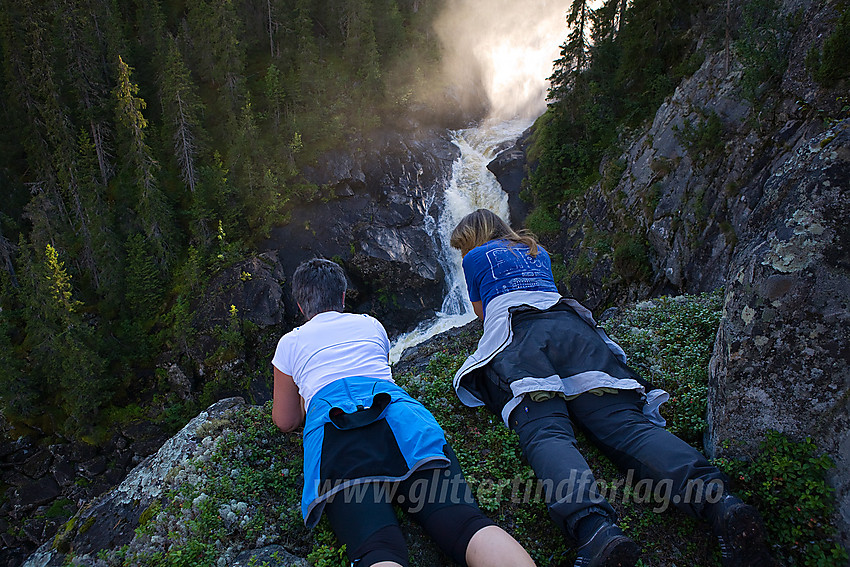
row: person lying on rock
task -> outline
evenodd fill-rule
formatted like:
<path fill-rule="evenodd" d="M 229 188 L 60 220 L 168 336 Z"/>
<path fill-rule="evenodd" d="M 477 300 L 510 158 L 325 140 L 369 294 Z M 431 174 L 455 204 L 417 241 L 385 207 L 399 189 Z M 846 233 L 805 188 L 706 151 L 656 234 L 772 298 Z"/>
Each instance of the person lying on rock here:
<path fill-rule="evenodd" d="M 485 406 L 518 434 L 521 449 L 542 485 L 550 516 L 563 532 L 578 543 L 577 567 L 634 566 L 639 558 L 639 546 L 617 526 L 615 511 L 599 491 L 589 466 L 577 448 L 573 427 L 578 426 L 620 469 L 633 471 L 629 476 L 669 485 L 670 502 L 690 515 L 708 521 L 720 541 L 723 566 L 772 565 L 765 541 L 763 524 L 756 509 L 727 492 L 727 478 L 698 451 L 662 427 L 665 423 L 657 409 L 670 395 L 645 381 L 627 365 L 624 351 L 597 326 L 590 312 L 577 301 L 560 296 L 554 281 L 549 255 L 528 232 L 517 233 L 493 212 L 481 208 L 463 218 L 452 232 L 450 246 L 460 250 L 469 298 L 478 317 L 484 321 L 484 332 L 477 349 L 454 375 L 454 387 L 461 401 L 468 406 Z"/>
<path fill-rule="evenodd" d="M 303 425 L 304 481 L 302 512 L 307 527 L 314 527 L 324 511 L 338 540 L 345 545 L 349 560 L 359 567 L 408 565 L 407 548 L 392 505 L 396 502 L 418 522 L 446 554 L 460 565 L 519 567 L 535 565 L 527 552 L 508 534 L 488 519 L 475 504 L 456 458 L 437 422 L 424 406 L 394 383 L 388 361 L 390 343 L 382 324 L 368 315 L 343 313 L 347 279 L 341 267 L 329 260 L 313 259 L 299 265 L 292 278 L 292 293 L 308 322 L 281 337 L 272 360 L 274 369 L 273 422 L 285 433 Z"/>

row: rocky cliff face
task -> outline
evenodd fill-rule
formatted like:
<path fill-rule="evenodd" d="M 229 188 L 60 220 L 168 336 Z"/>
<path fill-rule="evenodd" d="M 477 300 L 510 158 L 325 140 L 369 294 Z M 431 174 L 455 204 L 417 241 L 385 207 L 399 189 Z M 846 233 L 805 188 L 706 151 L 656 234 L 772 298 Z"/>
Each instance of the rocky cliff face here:
<path fill-rule="evenodd" d="M 744 455 L 756 449 L 765 429 L 776 429 L 796 438 L 812 437 L 837 463 L 831 477 L 839 504 L 843 537 L 847 542 L 850 523 L 850 232 L 847 221 L 850 210 L 850 195 L 846 189 L 850 175 L 850 120 L 845 120 L 815 137 L 801 139 L 792 152 L 776 163 L 775 171 L 763 184 L 763 196 L 752 212 L 742 244 L 737 247 L 729 265 L 724 317 L 718 336 L 711 368 L 709 415 L 709 443 L 719 455 Z"/>
<path fill-rule="evenodd" d="M 798 437 L 811 436 L 836 462 L 833 478 L 841 511 L 838 520 L 845 543 L 850 541 L 850 379 L 847 330 L 850 301 L 850 239 L 846 225 L 850 146 L 845 91 L 825 89 L 813 82 L 803 63 L 810 46 L 822 43 L 836 17 L 834 6 L 811 2 L 785 2 L 783 14 L 802 14 L 801 22 L 788 43 L 789 63 L 778 90 L 761 98 L 755 106 L 742 95 L 741 80 L 746 68 L 733 52 L 709 54 L 698 72 L 683 82 L 657 112 L 649 128 L 624 138 L 624 152 L 600 166 L 601 180 L 581 199 L 561 205 L 562 232 L 550 246 L 565 259 L 569 291 L 593 309 L 658 293 L 690 293 L 727 287 L 726 305 L 712 363 L 708 448 L 717 454 L 745 457 L 757 447 L 767 427 Z M 609 236 L 614 233 L 634 246 L 619 257 Z M 645 262 L 650 269 L 640 272 L 634 268 L 635 262 Z"/>
<path fill-rule="evenodd" d="M 495 176 L 502 189 L 508 196 L 510 221 L 513 226 L 522 226 L 529 212 L 530 206 L 520 196 L 526 176 L 526 158 L 525 154 L 528 148 L 528 139 L 532 129 L 528 129 L 519 139 L 506 149 L 499 152 L 495 159 L 486 166 Z"/>
<path fill-rule="evenodd" d="M 444 291 L 444 274 L 437 258 L 439 243 L 434 232 L 442 201 L 442 193 L 451 175 L 451 167 L 459 152 L 444 131 L 424 130 L 404 133 L 376 132 L 368 139 L 357 140 L 343 151 L 328 153 L 316 167 L 304 173 L 308 180 L 328 190 L 333 195 L 329 200 L 297 208 L 286 225 L 275 228 L 263 248 L 276 255 L 286 275 L 290 275 L 301 261 L 318 256 L 337 260 L 344 266 L 351 280 L 347 306 L 354 311 L 371 313 L 381 319 L 391 335 L 410 329 L 440 308 Z"/>

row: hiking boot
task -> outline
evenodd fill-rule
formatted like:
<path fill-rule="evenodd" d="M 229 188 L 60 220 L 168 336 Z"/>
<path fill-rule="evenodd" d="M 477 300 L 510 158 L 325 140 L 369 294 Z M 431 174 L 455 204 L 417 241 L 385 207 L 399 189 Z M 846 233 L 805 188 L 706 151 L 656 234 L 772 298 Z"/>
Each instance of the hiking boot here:
<path fill-rule="evenodd" d="M 773 567 L 775 564 L 769 552 L 765 536 L 765 529 L 758 511 L 754 507 L 743 502 L 733 495 L 727 494 L 712 508 L 713 518 L 712 525 L 714 533 L 718 539 L 721 551 L 721 564 L 725 567 Z"/>
<path fill-rule="evenodd" d="M 640 554 L 638 546 L 634 541 L 624 534 L 617 524 L 605 523 L 598 529 L 588 541 L 579 547 L 578 554 L 574 567 L 635 567 Z"/>

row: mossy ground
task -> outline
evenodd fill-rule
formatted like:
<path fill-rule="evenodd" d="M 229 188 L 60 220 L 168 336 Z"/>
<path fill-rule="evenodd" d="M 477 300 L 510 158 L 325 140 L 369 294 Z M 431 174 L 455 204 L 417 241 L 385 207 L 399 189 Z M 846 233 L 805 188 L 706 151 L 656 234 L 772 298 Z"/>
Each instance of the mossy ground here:
<path fill-rule="evenodd" d="M 534 473 L 522 459 L 516 436 L 484 408 L 468 408 L 459 403 L 450 385 L 454 373 L 474 347 L 479 334 L 471 333 L 448 343 L 442 341 L 432 353 L 418 353 L 431 357 L 427 367 L 396 374 L 397 381 L 427 406 L 444 428 L 482 509 L 525 547 L 540 566 L 572 565 L 575 559 L 575 545 L 566 539 L 550 520 L 541 498 L 533 492 L 529 503 L 523 489 L 533 485 Z M 689 437 L 700 435 L 705 425 L 705 386 L 708 364 L 719 319 L 721 296 L 716 294 L 695 297 L 662 299 L 642 304 L 609 321 L 605 326 L 627 352 L 631 363 L 645 375 L 670 392 L 673 398 L 664 411 L 669 427 L 690 433 Z M 704 526 L 649 494 L 628 488 L 612 489 L 614 497 L 609 499 L 619 515 L 621 525 L 642 547 L 644 567 L 689 563 L 702 566 L 719 565 L 719 553 L 715 540 Z M 611 487 L 624 485 L 626 476 L 579 433 L 579 445 L 597 479 Z M 701 403 L 694 401 L 689 393 L 700 382 Z"/>
<path fill-rule="evenodd" d="M 270 420 L 270 404 L 233 413 L 195 434 L 210 450 L 197 460 L 177 466 L 170 477 L 173 489 L 145 513 L 133 544 L 99 556 L 103 566 L 227 566 L 239 551 L 276 543 L 320 567 L 345 567 L 344 554 L 324 521 L 313 532 L 304 529 L 300 514 L 301 434 L 280 434 Z M 395 368 L 396 381 L 426 405 L 442 425 L 482 509 L 529 551 L 539 566 L 572 566 L 576 549 L 551 522 L 539 495 L 524 496 L 524 488 L 533 485 L 534 474 L 522 458 L 515 434 L 483 408 L 471 409 L 460 404 L 451 387 L 452 375 L 475 346 L 481 330 L 473 325 L 420 346 L 414 360 L 404 359 Z M 607 332 L 625 348 L 633 367 L 672 395 L 664 410 L 669 429 L 699 447 L 704 426 L 707 368 L 720 315 L 721 293 L 646 301 L 606 321 Z M 789 454 L 800 464 L 791 483 L 773 480 L 766 490 L 762 477 L 780 471 L 773 454 L 751 466 L 727 461 L 718 463 L 731 473 L 744 494 L 757 506 L 772 506 L 766 519 L 776 554 L 787 565 L 841 565 L 847 555 L 829 539 L 830 492 L 821 478 L 829 460 L 815 456 L 814 448 L 788 442 L 780 464 L 788 464 Z M 642 546 L 641 567 L 688 565 L 708 567 L 719 565 L 719 551 L 709 527 L 668 506 L 664 500 L 624 484 L 626 476 L 579 433 L 579 446 L 602 486 L 621 486 L 609 499 L 619 515 L 622 528 Z M 414 566 L 429 567 L 451 564 L 415 525 L 399 513 Z M 818 491 L 810 490 L 814 504 L 801 510 L 785 487 L 813 486 L 819 475 Z M 798 537 L 783 537 L 782 526 L 795 524 L 797 514 L 805 514 L 810 527 Z M 784 524 L 776 524 L 771 518 L 778 510 Z M 801 542 L 803 536 L 818 541 Z"/>

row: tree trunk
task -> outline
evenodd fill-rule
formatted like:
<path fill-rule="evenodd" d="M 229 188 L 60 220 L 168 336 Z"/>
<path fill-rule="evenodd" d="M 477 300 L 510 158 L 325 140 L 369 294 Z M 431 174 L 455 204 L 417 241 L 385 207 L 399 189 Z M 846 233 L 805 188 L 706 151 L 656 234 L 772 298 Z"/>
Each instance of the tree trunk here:
<path fill-rule="evenodd" d="M 17 288 L 19 285 L 16 278 L 16 275 L 12 258 L 16 247 L 2 235 L 2 226 L 0 226 L 0 257 L 2 257 L 4 266 L 3 267 L 10 275 L 13 286 Z"/>
<path fill-rule="evenodd" d="M 725 73 L 728 74 L 730 65 L 730 26 L 731 0 L 727 0 L 726 6 L 725 39 L 724 51 L 725 61 Z"/>
<path fill-rule="evenodd" d="M 273 30 L 272 8 L 271 4 L 271 0 L 267 0 L 268 14 L 268 27 L 270 50 L 270 55 L 273 59 L 275 55 L 274 51 Z"/>

